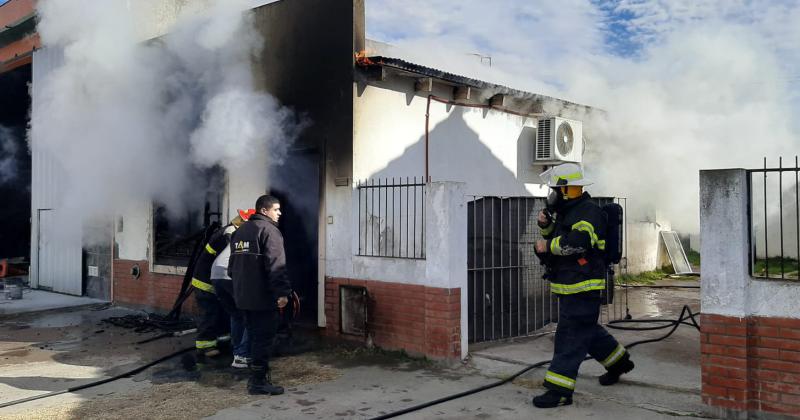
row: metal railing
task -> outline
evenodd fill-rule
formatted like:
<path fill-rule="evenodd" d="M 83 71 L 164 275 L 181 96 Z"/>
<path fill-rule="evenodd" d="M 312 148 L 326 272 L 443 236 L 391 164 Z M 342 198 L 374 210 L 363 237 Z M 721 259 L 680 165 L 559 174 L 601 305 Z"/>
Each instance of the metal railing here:
<path fill-rule="evenodd" d="M 549 282 L 543 278 L 544 269 L 534 251 L 536 241 L 542 238 L 536 220 L 539 211 L 545 207 L 545 199 L 538 197 L 502 197 L 468 196 L 468 341 L 472 343 L 487 342 L 535 334 L 552 322 L 557 322 L 558 312 L 558 301 L 550 292 Z M 626 316 L 627 293 L 620 293 L 615 298 L 613 304 L 605 305 L 602 309 L 600 322 L 606 322 Z M 616 202 L 626 207 L 626 199 L 596 198 L 595 202 L 599 205 Z M 624 266 L 615 268 L 618 274 L 628 271 Z M 624 225 L 624 236 L 628 228 Z M 627 246 L 624 251 L 627 258 Z"/>
<path fill-rule="evenodd" d="M 782 158 L 778 158 L 778 167 L 768 167 L 766 157 L 763 161 L 763 168 L 747 170 L 749 231 L 750 243 L 750 270 L 753 277 L 773 279 L 797 280 L 800 269 L 800 209 L 800 166 L 796 155 L 793 167 L 784 167 Z"/>
<path fill-rule="evenodd" d="M 385 257 L 407 259 L 425 259 L 425 214 L 426 184 L 423 177 L 406 177 L 404 178 L 385 178 L 360 181 L 356 184 L 358 224 L 358 256 Z"/>

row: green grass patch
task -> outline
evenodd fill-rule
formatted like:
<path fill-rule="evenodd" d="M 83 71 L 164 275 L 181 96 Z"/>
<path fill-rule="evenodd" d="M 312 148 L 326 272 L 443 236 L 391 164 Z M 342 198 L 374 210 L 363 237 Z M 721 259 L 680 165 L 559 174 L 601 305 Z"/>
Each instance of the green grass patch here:
<path fill-rule="evenodd" d="M 782 270 L 786 279 L 798 279 L 798 261 L 793 258 L 788 258 L 772 257 L 767 259 L 757 259 L 754 264 L 753 269 L 753 274 L 758 277 L 781 278 Z M 783 270 L 780 264 L 783 263 Z"/>
<path fill-rule="evenodd" d="M 686 253 L 687 258 L 690 264 L 694 267 L 699 267 L 701 263 L 700 253 L 694 250 L 689 249 Z"/>
<path fill-rule="evenodd" d="M 616 277 L 616 284 L 642 284 L 651 285 L 657 283 L 655 282 L 668 276 L 669 274 L 661 270 L 656 270 L 654 271 L 649 271 L 636 274 L 623 274 Z"/>

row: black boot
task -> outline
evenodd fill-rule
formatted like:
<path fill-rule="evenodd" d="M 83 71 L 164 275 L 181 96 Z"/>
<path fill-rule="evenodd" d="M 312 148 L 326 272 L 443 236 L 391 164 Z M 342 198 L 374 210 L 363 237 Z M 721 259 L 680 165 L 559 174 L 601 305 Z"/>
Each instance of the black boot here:
<path fill-rule="evenodd" d="M 284 387 L 276 386 L 271 383 L 271 377 L 268 368 L 260 367 L 251 367 L 251 376 L 248 382 L 248 391 L 250 395 L 279 395 L 284 393 Z"/>
<path fill-rule="evenodd" d="M 567 395 L 557 391 L 553 390 L 548 390 L 543 394 L 533 398 L 532 402 L 535 407 L 540 408 L 554 408 L 554 407 L 570 405 L 572 404 L 572 399 L 571 395 Z"/>
<path fill-rule="evenodd" d="M 598 380 L 601 385 L 606 386 L 616 384 L 619 380 L 621 375 L 629 372 L 633 370 L 635 366 L 627 353 L 624 358 L 609 368 L 606 373 L 600 376 Z"/>

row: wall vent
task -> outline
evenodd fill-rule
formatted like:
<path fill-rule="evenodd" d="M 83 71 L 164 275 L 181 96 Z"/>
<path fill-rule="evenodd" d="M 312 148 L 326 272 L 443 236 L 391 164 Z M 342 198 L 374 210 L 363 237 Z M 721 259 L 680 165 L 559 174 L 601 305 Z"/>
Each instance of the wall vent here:
<path fill-rule="evenodd" d="M 366 287 L 340 285 L 339 291 L 340 299 L 339 313 L 340 325 L 340 330 L 342 334 L 346 334 L 363 336 L 367 336 L 367 320 L 368 296 Z"/>

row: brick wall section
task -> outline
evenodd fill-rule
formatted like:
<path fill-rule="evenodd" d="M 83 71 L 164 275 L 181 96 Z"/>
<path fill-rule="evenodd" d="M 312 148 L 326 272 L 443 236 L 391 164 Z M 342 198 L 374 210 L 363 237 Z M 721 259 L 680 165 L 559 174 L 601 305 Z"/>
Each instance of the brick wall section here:
<path fill-rule="evenodd" d="M 166 313 L 170 311 L 179 292 L 184 276 L 154 273 L 149 272 L 149 261 L 136 261 L 115 259 L 113 263 L 114 293 L 113 299 L 115 304 L 136 308 L 158 313 Z M 195 300 L 192 296 L 183 304 L 182 313 L 187 314 L 196 314 Z M 131 275 L 131 268 L 135 265 L 139 265 L 141 275 L 138 279 Z"/>
<path fill-rule="evenodd" d="M 459 288 L 448 289 L 397 283 L 327 277 L 326 281 L 325 294 L 325 311 L 327 322 L 326 335 L 347 339 L 360 339 L 362 338 L 340 334 L 339 313 L 339 285 L 363 286 L 367 288 L 369 298 L 368 319 L 368 331 L 375 345 L 384 349 L 397 350 L 402 349 L 412 355 L 422 355 L 435 359 L 459 359 L 461 355 L 461 336 L 460 325 L 461 309 Z"/>
<path fill-rule="evenodd" d="M 701 337 L 702 397 L 704 402 L 715 407 L 739 412 L 768 413 L 800 418 L 800 319 L 756 317 L 739 318 L 708 314 L 702 314 Z"/>

